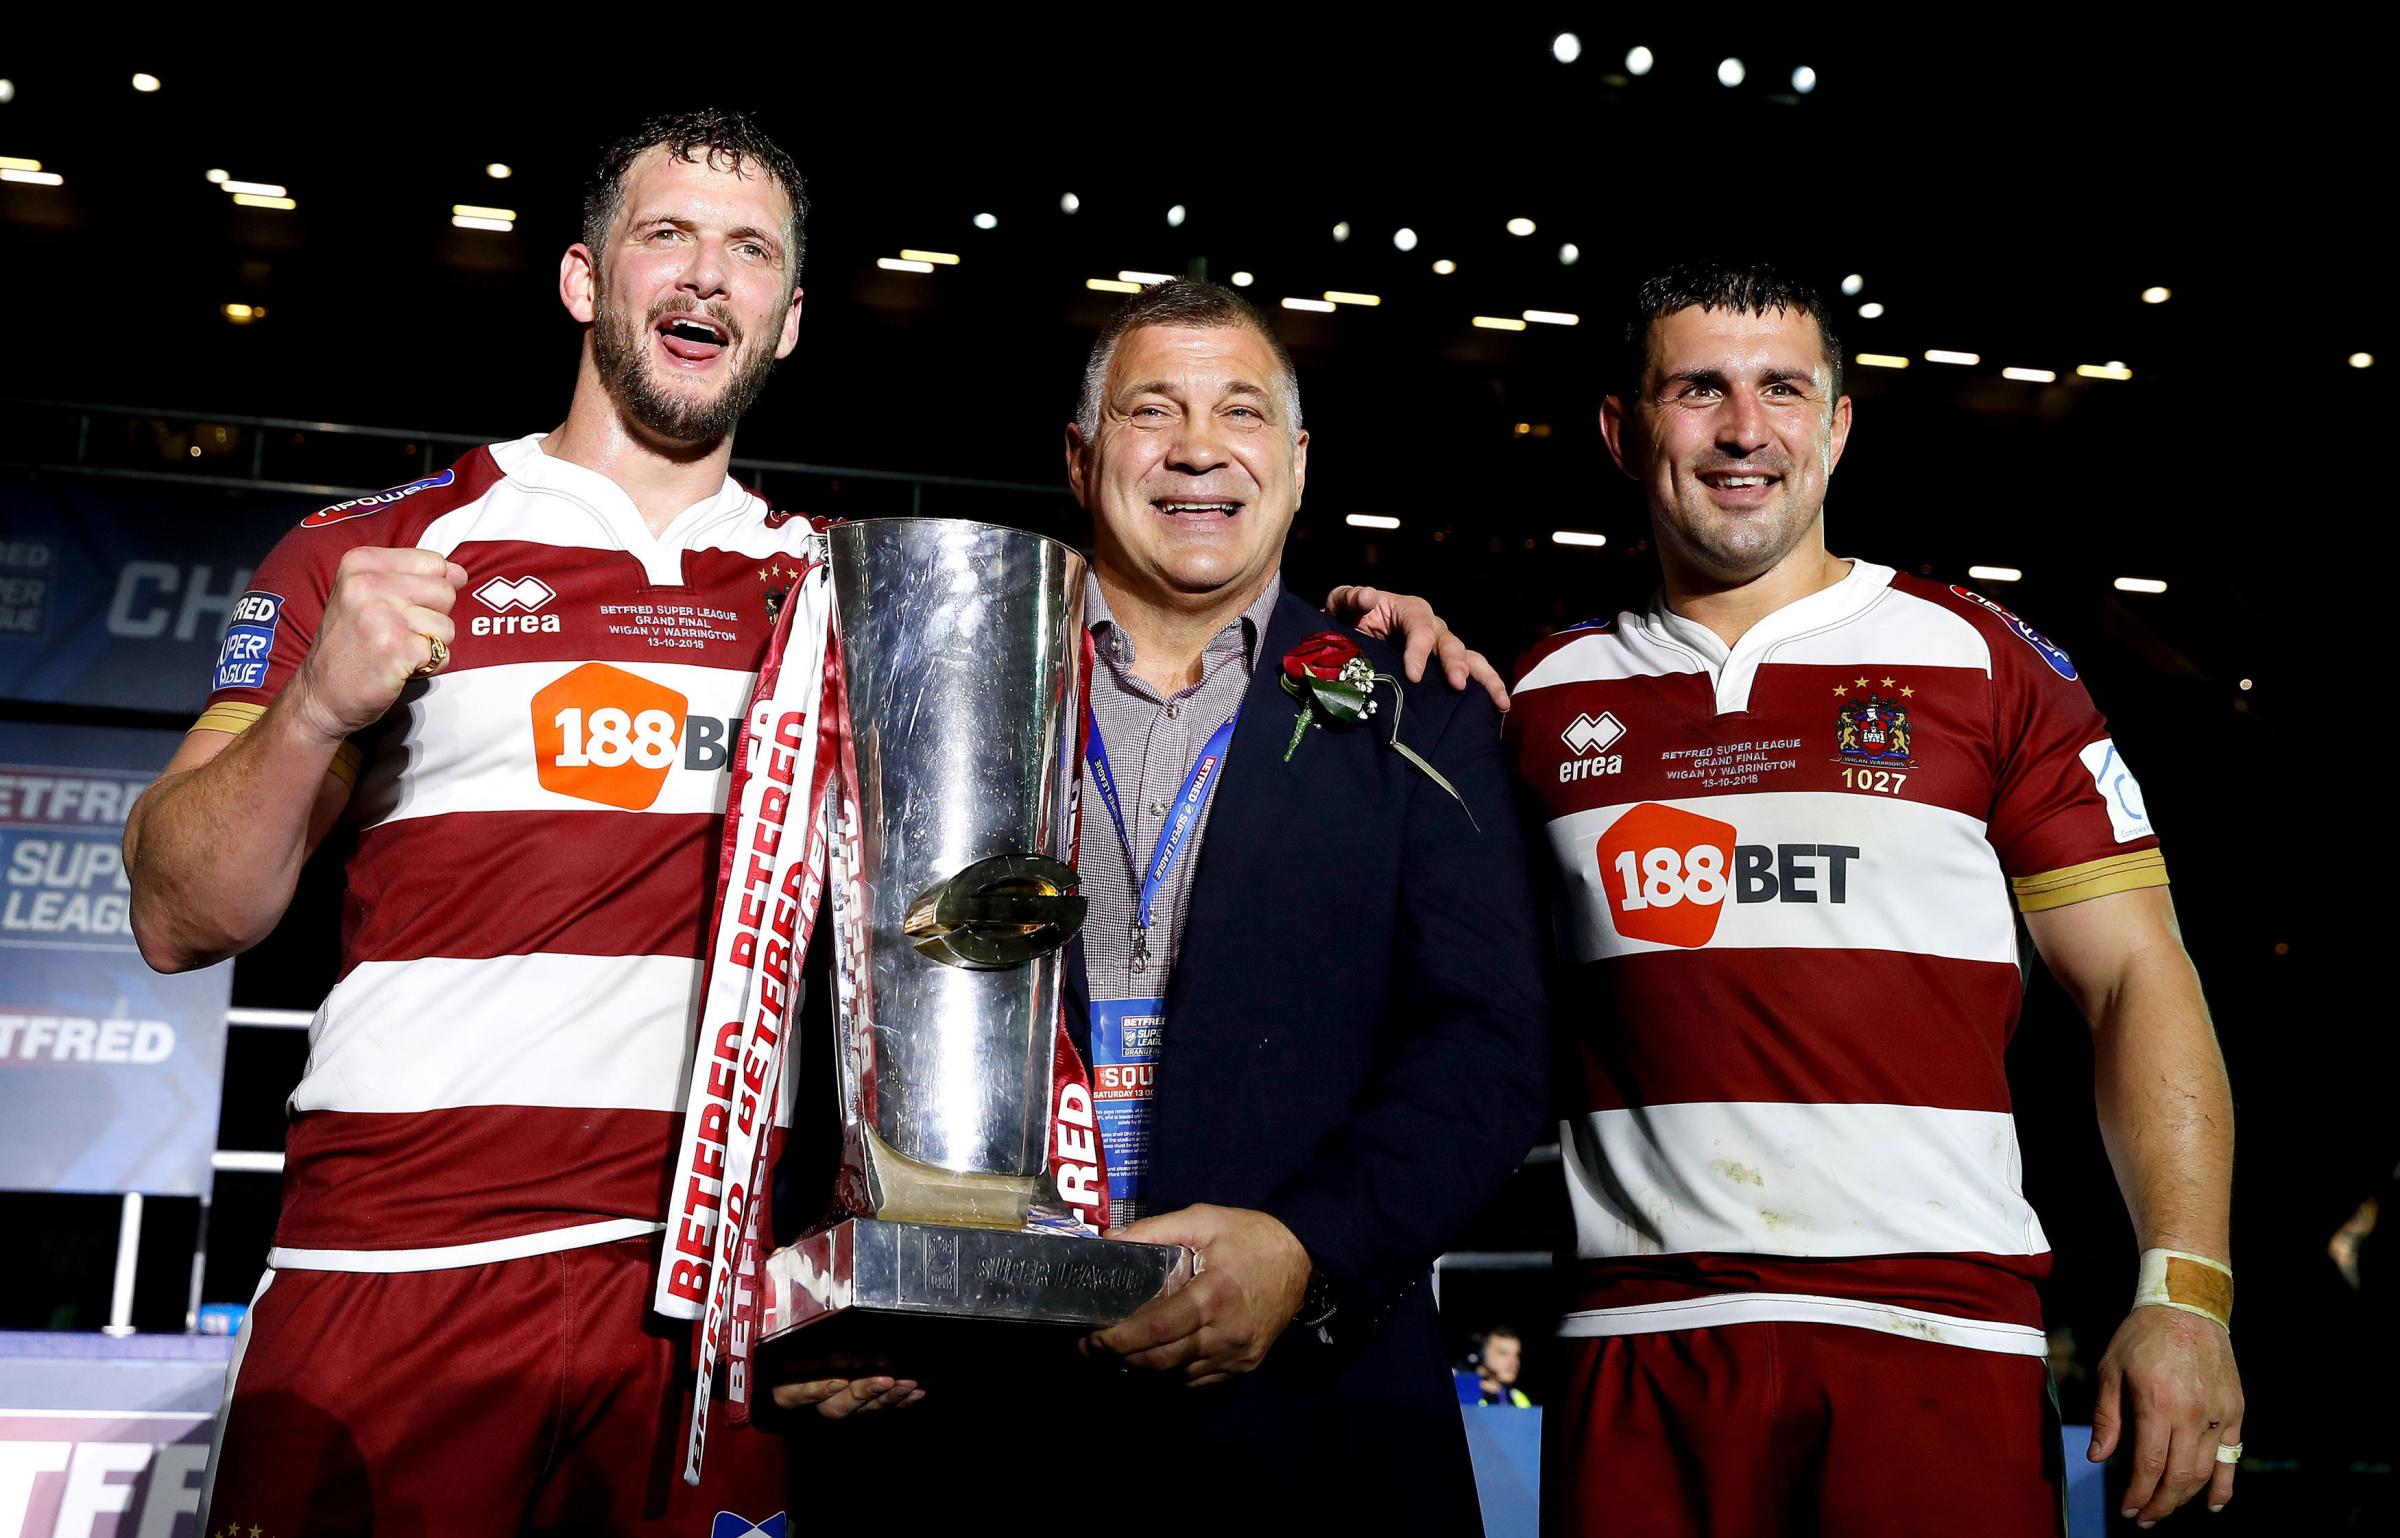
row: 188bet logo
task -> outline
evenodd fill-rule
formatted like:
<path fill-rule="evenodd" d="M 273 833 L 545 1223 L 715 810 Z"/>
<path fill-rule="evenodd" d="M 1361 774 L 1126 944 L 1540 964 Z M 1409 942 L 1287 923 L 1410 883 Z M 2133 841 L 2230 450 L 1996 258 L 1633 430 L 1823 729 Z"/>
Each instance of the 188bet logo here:
<path fill-rule="evenodd" d="M 1804 843 L 1742 844 L 1733 825 L 1677 808 L 1645 802 L 1620 817 L 1597 842 L 1598 874 L 1617 933 L 1624 938 L 1686 948 L 1704 946 L 1714 937 L 1729 898 L 1736 903 L 1846 904 L 1852 864 L 1863 854 L 1858 846 Z"/>
<path fill-rule="evenodd" d="M 626 810 L 643 811 L 655 803 L 675 766 L 707 771 L 725 768 L 734 723 L 689 712 L 689 700 L 676 690 L 608 664 L 592 663 L 576 668 L 535 694 L 530 712 L 539 785 L 555 793 Z"/>
<path fill-rule="evenodd" d="M 1618 933 L 1627 938 L 1685 947 L 1705 946 L 1718 927 L 1732 864 L 1737 830 L 1730 824 L 1671 807 L 1645 803 L 1619 818 L 1599 840 L 1598 857 L 1601 880 Z"/>

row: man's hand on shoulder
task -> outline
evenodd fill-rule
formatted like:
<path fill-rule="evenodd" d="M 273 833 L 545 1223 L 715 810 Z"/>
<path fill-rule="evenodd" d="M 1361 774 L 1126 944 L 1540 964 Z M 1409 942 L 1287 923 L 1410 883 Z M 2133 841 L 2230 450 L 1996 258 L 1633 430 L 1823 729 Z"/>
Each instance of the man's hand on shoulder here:
<path fill-rule="evenodd" d="M 2216 1323 L 2176 1308 L 2134 1307 L 2119 1328 L 2100 1364 L 2094 1434 L 2088 1456 L 2096 1462 L 2109 1458 L 2129 1432 L 2130 1472 L 2122 1509 L 2146 1526 L 2169 1514 L 2205 1488 L 2212 1511 L 2231 1499 L 2236 1469 L 2217 1460 L 2217 1447 L 2242 1441 L 2244 1399 L 2228 1332 Z"/>
<path fill-rule="evenodd" d="M 1087 1355 L 1112 1354 L 1129 1367 L 1182 1374 L 1193 1387 L 1221 1382 L 1256 1368 L 1296 1315 L 1305 1296 L 1312 1263 L 1305 1249 L 1284 1223 L 1263 1211 L 1197 1204 L 1140 1221 L 1112 1233 L 1116 1239 L 1187 1245 L 1200 1256 L 1196 1276 L 1180 1290 L 1152 1301 L 1120 1324 L 1087 1337 L 1081 1346 Z"/>
<path fill-rule="evenodd" d="M 1464 691 L 1471 680 L 1481 684 L 1503 713 L 1510 707 L 1506 685 L 1487 657 L 1468 648 L 1423 598 L 1390 593 L 1370 586 L 1346 585 L 1331 589 L 1324 604 L 1325 611 L 1373 638 L 1390 641 L 1396 638 L 1403 643 L 1404 672 L 1411 682 L 1422 681 L 1428 657 L 1436 657 L 1452 689 Z"/>

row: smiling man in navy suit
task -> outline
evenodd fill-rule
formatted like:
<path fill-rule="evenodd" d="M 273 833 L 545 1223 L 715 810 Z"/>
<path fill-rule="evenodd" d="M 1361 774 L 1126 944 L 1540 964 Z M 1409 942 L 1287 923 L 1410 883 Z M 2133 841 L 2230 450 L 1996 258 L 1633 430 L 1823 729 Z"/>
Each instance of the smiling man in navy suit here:
<path fill-rule="evenodd" d="M 1546 1107 L 1546 1008 L 1536 911 L 1493 705 L 1480 691 L 1379 682 L 1377 714 L 1359 727 L 1299 728 L 1300 703 L 1281 687 L 1286 654 L 1333 622 L 1279 584 L 1282 549 L 1303 492 L 1309 444 L 1290 358 L 1257 311 L 1226 289 L 1178 280 L 1130 299 L 1095 344 L 1066 450 L 1071 487 L 1095 525 L 1087 615 L 1097 651 L 1082 882 L 1092 907 L 1079 944 L 1077 1017 L 1100 1092 L 1114 1217 L 1128 1237 L 1193 1246 L 1203 1266 L 1195 1282 L 1084 1343 L 1137 1375 L 1110 1441 L 1137 1490 L 1171 1469 L 1230 1494 L 1279 1497 L 1284 1513 L 1317 1506 L 1380 1531 L 1475 1531 L 1474 1485 L 1426 1278 L 1430 1262 L 1487 1202 L 1538 1136 Z M 1393 722 L 1456 795 L 1388 743 Z M 1399 655 L 1362 639 L 1366 662 L 1397 680 Z"/>
<path fill-rule="evenodd" d="M 1461 1418 L 1427 1282 L 1430 1263 L 1485 1206 L 1541 1133 L 1547 1107 L 1547 1009 L 1538 921 L 1494 704 L 1423 603 L 1348 590 L 1371 630 L 1406 626 L 1412 656 L 1441 652 L 1436 677 L 1412 685 L 1400 651 L 1348 633 L 1376 673 L 1377 714 L 1360 726 L 1311 729 L 1281 684 L 1285 656 L 1335 625 L 1279 584 L 1282 549 L 1303 492 L 1308 447 L 1291 360 L 1257 311 L 1226 289 L 1177 280 L 1132 297 L 1095 342 L 1066 450 L 1070 485 L 1095 525 L 1085 608 L 1096 655 L 1079 874 L 1090 911 L 1070 954 L 1069 1020 L 1092 1069 L 1118 1232 L 1196 1249 L 1201 1270 L 1185 1288 L 1080 1343 L 1091 1365 L 1028 1366 L 1001 1385 L 944 1384 L 934 1363 L 921 1407 L 794 1436 L 819 1524 L 1014 1522 L 1043 1501 L 1089 1499 L 1145 1534 L 1333 1532 L 1475 1534 L 1481 1523 Z M 1424 766 L 1390 747 L 1393 723 Z"/>

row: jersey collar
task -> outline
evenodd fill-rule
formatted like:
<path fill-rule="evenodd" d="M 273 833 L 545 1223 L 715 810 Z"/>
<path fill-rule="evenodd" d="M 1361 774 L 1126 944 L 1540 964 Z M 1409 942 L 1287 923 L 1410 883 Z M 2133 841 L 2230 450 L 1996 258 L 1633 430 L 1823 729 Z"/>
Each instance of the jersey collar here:
<path fill-rule="evenodd" d="M 1879 600 L 1895 578 L 1895 568 L 1853 558 L 1850 572 L 1835 584 L 1781 607 L 1755 625 L 1730 649 L 1709 627 L 1671 611 L 1662 591 L 1654 593 L 1641 622 L 1651 636 L 1698 658 L 1715 683 L 1717 715 L 1746 711 L 1758 667 L 1781 643 L 1848 622 Z"/>
<path fill-rule="evenodd" d="M 695 534 L 721 514 L 736 511 L 749 501 L 750 494 L 729 476 L 714 493 L 678 513 L 663 532 L 654 536 L 629 495 L 608 476 L 542 451 L 543 432 L 490 447 L 492 457 L 509 480 L 540 491 L 562 496 L 584 507 L 614 535 L 621 546 L 644 565 L 647 581 L 654 586 L 681 586 L 684 581 L 682 558 Z"/>

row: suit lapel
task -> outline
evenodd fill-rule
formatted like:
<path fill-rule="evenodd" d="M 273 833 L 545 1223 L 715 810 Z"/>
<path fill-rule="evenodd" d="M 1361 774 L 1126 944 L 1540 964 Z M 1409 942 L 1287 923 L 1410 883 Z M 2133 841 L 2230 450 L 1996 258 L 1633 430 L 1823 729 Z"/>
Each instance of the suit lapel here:
<path fill-rule="evenodd" d="M 1303 638 L 1326 623 L 1320 613 L 1287 592 L 1278 599 L 1260 646 L 1222 779 L 1211 805 L 1186 910 L 1185 933 L 1168 991 L 1169 1060 L 1208 1041 L 1215 1025 L 1206 992 L 1195 995 L 1189 979 L 1225 976 L 1220 968 L 1238 961 L 1224 952 L 1224 942 L 1241 931 L 1242 907 L 1265 889 L 1256 877 L 1260 859 L 1273 857 L 1275 828 L 1289 825 L 1304 808 L 1299 765 L 1282 761 L 1298 706 L 1281 688 L 1281 658 Z"/>
<path fill-rule="evenodd" d="M 1090 1035 L 1090 993 L 1083 935 L 1079 932 L 1067 946 L 1063 980 L 1066 1031 L 1081 1061 L 1088 1065 L 1092 1059 Z"/>

